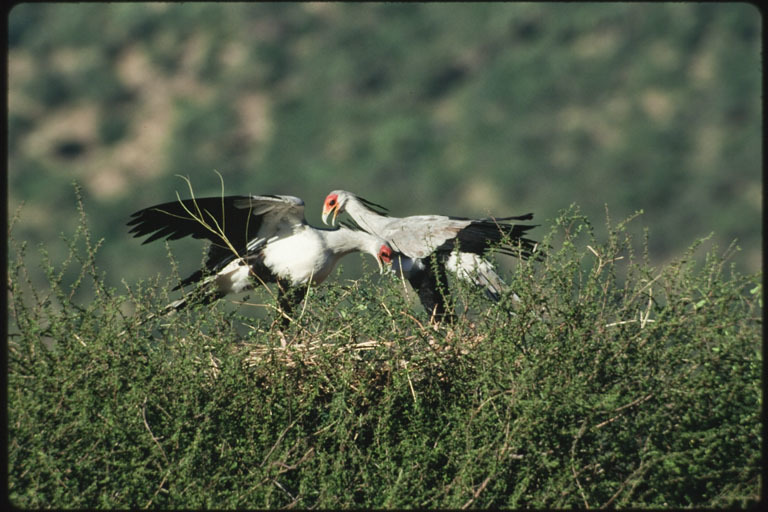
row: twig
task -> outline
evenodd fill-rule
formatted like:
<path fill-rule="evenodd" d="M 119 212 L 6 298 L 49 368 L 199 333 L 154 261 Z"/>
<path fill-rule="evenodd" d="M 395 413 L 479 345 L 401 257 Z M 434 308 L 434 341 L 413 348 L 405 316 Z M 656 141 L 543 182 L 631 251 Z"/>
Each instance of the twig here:
<path fill-rule="evenodd" d="M 646 311 L 645 317 L 643 317 L 642 311 L 640 314 L 641 329 L 645 327 L 646 323 L 653 321 L 648 319 L 651 313 L 652 301 L 652 292 L 653 288 L 649 288 L 649 298 L 648 305 Z"/>
<path fill-rule="evenodd" d="M 479 497 L 480 493 L 484 490 L 491 479 L 490 474 L 480 485 L 477 490 L 474 490 L 473 497 L 468 500 L 462 507 L 462 509 L 466 509 Z"/>
<path fill-rule="evenodd" d="M 600 508 L 608 508 L 621 494 L 630 482 L 630 480 L 633 480 L 630 490 L 630 495 L 632 490 L 640 483 L 641 479 L 640 477 L 650 469 L 655 464 L 655 460 L 648 463 L 642 463 L 626 478 L 619 487 L 619 488 L 607 502 L 603 504 Z"/>
<path fill-rule="evenodd" d="M 399 275 L 400 281 L 403 286 L 405 296 L 407 297 L 408 295 L 408 288 L 405 283 L 406 281 L 402 267 L 402 256 L 399 256 L 399 263 L 400 261 L 399 270 L 400 270 Z"/>
<path fill-rule="evenodd" d="M 414 389 L 407 367 L 408 363 L 407 360 L 404 364 L 404 367 L 409 386 L 414 402 L 414 404 L 418 405 L 417 397 Z"/>
<path fill-rule="evenodd" d="M 404 315 L 411 318 L 419 327 L 422 331 L 425 329 L 423 324 L 414 316 L 409 312 L 405 311 L 402 311 Z"/>
<path fill-rule="evenodd" d="M 147 421 L 145 412 L 146 408 L 147 398 L 145 397 L 141 407 L 141 412 L 143 420 L 145 427 L 150 434 L 151 437 L 160 450 L 163 457 L 167 464 L 168 461 L 167 457 L 158 439 L 153 434 L 149 425 Z"/>
<path fill-rule="evenodd" d="M 287 427 L 282 431 L 278 438 L 264 458 L 259 467 L 263 467 L 266 462 L 269 458 L 272 453 L 278 445 L 282 440 L 286 433 L 297 423 L 298 419 L 296 419 Z"/>
<path fill-rule="evenodd" d="M 170 473 L 170 469 L 169 468 L 164 476 L 153 495 L 150 499 L 145 505 L 144 507 L 145 509 L 149 508 L 155 498 L 159 493 L 162 489 L 165 482 L 166 482 L 167 478 Z"/>
<path fill-rule="evenodd" d="M 276 486 L 288 495 L 294 503 L 296 502 L 297 498 L 283 486 L 279 481 L 275 479 L 273 482 Z"/>
<path fill-rule="evenodd" d="M 617 413 L 628 408 L 646 401 L 653 397 L 653 393 L 652 393 L 645 396 L 635 400 L 616 409 L 612 412 Z M 596 429 L 602 428 L 604 426 L 611 423 L 619 418 L 622 414 L 617 414 L 617 415 L 602 422 L 594 427 Z"/>
<path fill-rule="evenodd" d="M 308 304 L 310 291 L 314 274 L 314 268 L 309 276 L 309 280 L 307 281 L 307 285 L 301 311 L 298 318 L 300 320 L 304 316 L 307 305 Z"/>
<path fill-rule="evenodd" d="M 643 323 L 642 313 L 640 313 L 640 319 L 634 319 L 622 321 L 613 322 L 605 325 L 605 327 L 612 327 L 622 325 L 640 322 L 641 324 L 641 328 L 648 323 L 655 323 L 655 320 L 646 318 Z"/>
<path fill-rule="evenodd" d="M 586 495 L 582 486 L 580 483 L 574 464 L 575 453 L 575 449 L 578 442 L 586 430 L 587 420 L 585 419 L 582 423 L 579 431 L 575 437 L 571 447 L 571 467 L 574 479 L 578 487 L 586 508 L 589 509 L 590 507 Z"/>
<path fill-rule="evenodd" d="M 587 247 L 598 259 L 598 267 L 595 273 L 599 275 L 605 263 L 610 263 L 621 260 L 625 257 L 621 256 L 611 259 L 604 262 L 602 258 L 596 250 L 589 245 Z"/>

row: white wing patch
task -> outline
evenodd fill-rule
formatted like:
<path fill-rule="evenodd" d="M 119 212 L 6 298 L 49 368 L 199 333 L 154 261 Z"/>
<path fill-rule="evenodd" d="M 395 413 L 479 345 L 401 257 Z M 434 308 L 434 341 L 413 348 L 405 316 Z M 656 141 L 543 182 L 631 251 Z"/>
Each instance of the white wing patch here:
<path fill-rule="evenodd" d="M 250 266 L 242 259 L 239 258 L 232 261 L 216 274 L 215 281 L 218 290 L 226 294 L 233 293 L 239 293 L 253 287 L 250 274 Z"/>
<path fill-rule="evenodd" d="M 408 280 L 412 272 L 416 271 L 420 271 L 424 269 L 424 263 L 419 259 L 414 259 L 401 255 L 397 255 L 393 260 L 391 266 L 391 271 L 399 277 L 401 275 Z"/>
<path fill-rule="evenodd" d="M 251 215 L 262 218 L 262 222 L 258 233 L 258 237 L 248 242 L 247 251 L 253 252 L 274 242 L 279 239 L 293 235 L 297 229 L 307 224 L 304 215 L 304 201 L 300 198 L 294 196 L 278 195 L 266 195 L 264 196 L 253 196 L 236 200 L 232 203 L 237 208 L 250 210 Z"/>

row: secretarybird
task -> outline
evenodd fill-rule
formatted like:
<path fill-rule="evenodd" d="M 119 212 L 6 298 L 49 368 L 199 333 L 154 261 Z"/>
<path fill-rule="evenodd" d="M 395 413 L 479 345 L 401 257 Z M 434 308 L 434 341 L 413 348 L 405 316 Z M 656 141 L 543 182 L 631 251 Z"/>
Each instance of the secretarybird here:
<path fill-rule="evenodd" d="M 393 251 L 387 242 L 375 235 L 342 226 L 336 229 L 313 228 L 305 221 L 303 200 L 297 197 L 282 195 L 252 195 L 198 198 L 179 200 L 145 208 L 133 214 L 128 224 L 135 237 L 149 235 L 144 244 L 163 238 L 173 240 L 188 236 L 211 241 L 204 267 L 183 280 L 174 290 L 196 283 L 195 289 L 167 306 L 162 313 L 181 309 L 191 302 L 207 304 L 230 293 L 238 293 L 266 283 L 278 283 L 278 300 L 284 326 L 288 323 L 294 306 L 301 301 L 308 285 L 323 283 L 342 257 L 353 252 L 365 252 L 375 257 L 380 271 L 392 261 Z"/>
<path fill-rule="evenodd" d="M 536 225 L 510 224 L 501 221 L 532 219 L 533 214 L 495 219 L 473 219 L 435 215 L 420 215 L 401 218 L 389 216 L 385 208 L 345 190 L 335 190 L 328 194 L 324 202 L 321 220 L 328 225 L 328 216 L 333 214 L 330 224 L 335 224 L 337 215 L 346 211 L 355 223 L 365 230 L 380 237 L 388 242 L 394 251 L 401 254 L 393 261 L 392 270 L 403 275 L 416 291 L 423 306 L 437 320 L 453 320 L 453 315 L 446 310 L 447 284 L 446 269 L 455 273 L 458 278 L 483 288 L 486 296 L 498 302 L 505 285 L 492 266 L 482 255 L 488 248 L 507 242 L 497 247 L 498 252 L 526 259 L 534 254 L 538 243 L 525 237 L 526 232 Z M 433 253 L 437 258 L 434 267 L 428 259 Z M 513 292 L 512 298 L 520 300 Z"/>

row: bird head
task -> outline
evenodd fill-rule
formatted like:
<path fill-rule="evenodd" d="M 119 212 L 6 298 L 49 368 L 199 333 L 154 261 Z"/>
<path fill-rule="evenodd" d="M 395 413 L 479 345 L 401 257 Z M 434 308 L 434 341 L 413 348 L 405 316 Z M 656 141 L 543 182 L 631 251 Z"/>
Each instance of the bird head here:
<path fill-rule="evenodd" d="M 377 260 L 379 264 L 380 273 L 384 271 L 383 265 L 390 265 L 392 264 L 394 252 L 387 242 L 381 245 L 379 250 Z"/>
<path fill-rule="evenodd" d="M 333 212 L 333 216 L 329 225 L 335 225 L 337 215 L 344 210 L 345 196 L 341 191 L 333 191 L 327 195 L 324 202 L 322 214 L 322 220 L 324 224 L 329 224 L 327 220 L 328 216 Z"/>

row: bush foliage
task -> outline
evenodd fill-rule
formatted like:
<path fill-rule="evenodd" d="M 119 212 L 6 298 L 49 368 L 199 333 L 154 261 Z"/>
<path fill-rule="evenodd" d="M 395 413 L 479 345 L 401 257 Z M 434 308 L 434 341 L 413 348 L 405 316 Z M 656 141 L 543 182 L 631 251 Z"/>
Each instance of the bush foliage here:
<path fill-rule="evenodd" d="M 395 276 L 371 277 L 343 283 L 336 279 L 310 292 L 299 319 L 283 332 L 248 299 L 237 309 L 219 303 L 141 322 L 168 302 L 172 278 L 125 284 L 125 292 L 106 287 L 103 273 L 94 262 L 101 243 L 92 241 L 82 204 L 79 228 L 68 241 L 69 257 L 59 263 L 42 258 L 50 288 L 27 287 L 26 244 L 16 242 L 10 227 L 8 378 L 8 484 L 11 503 L 23 508 L 251 508 L 296 507 L 437 508 L 746 507 L 759 501 L 761 484 L 761 275 L 742 275 L 726 265 L 731 251 L 710 250 L 703 264 L 693 262 L 701 241 L 673 263 L 655 269 L 625 230 L 628 221 L 607 224 L 608 240 L 596 240 L 590 222 L 574 207 L 561 213 L 544 238 L 551 251 L 544 262 L 521 262 L 505 278 L 523 300 L 488 303 L 479 291 L 458 287 L 456 306 L 461 318 L 454 325 L 431 325 Z M 83 305 L 72 300 L 79 287 L 92 287 L 95 300 Z"/>

